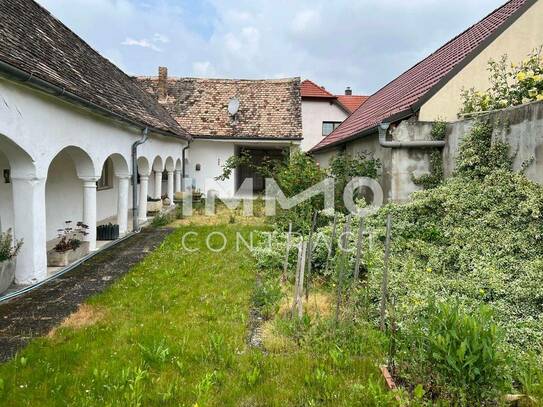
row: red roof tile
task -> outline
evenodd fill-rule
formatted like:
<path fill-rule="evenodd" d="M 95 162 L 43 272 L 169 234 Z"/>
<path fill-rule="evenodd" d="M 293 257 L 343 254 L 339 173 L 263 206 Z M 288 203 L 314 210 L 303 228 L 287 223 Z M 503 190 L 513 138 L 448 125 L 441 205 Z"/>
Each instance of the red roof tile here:
<path fill-rule="evenodd" d="M 453 39 L 429 56 L 369 97 L 362 107 L 352 114 L 333 132 L 311 150 L 316 151 L 339 144 L 364 132 L 371 131 L 382 121 L 386 121 L 396 115 L 405 116 L 412 114 L 432 95 L 464 66 L 492 41 L 494 37 L 502 32 L 538 0 L 511 0 Z"/>
<path fill-rule="evenodd" d="M 317 98 L 321 97 L 326 98 L 335 98 L 335 96 L 329 92 L 325 90 L 325 88 L 318 85 L 311 81 L 306 79 L 301 84 L 301 97 L 313 97 Z"/>
<path fill-rule="evenodd" d="M 368 98 L 368 96 L 348 95 L 339 95 L 338 97 L 337 95 L 338 102 L 347 110 L 351 113 L 352 113 L 360 107 Z"/>

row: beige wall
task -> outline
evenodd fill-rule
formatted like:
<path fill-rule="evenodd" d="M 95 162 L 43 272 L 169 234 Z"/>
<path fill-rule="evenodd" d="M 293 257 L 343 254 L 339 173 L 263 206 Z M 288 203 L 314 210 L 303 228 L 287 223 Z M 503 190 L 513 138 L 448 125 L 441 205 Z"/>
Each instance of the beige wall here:
<path fill-rule="evenodd" d="M 421 108 L 419 117 L 420 121 L 432 121 L 440 118 L 450 121 L 456 120 L 461 106 L 460 92 L 464 89 L 474 88 L 485 91 L 489 86 L 487 64 L 490 59 L 499 59 L 502 55 L 507 54 L 511 62 L 520 62 L 534 49 L 543 45 L 543 0 L 539 0 L 534 4 L 528 10 L 476 57 L 426 103 Z"/>
<path fill-rule="evenodd" d="M 307 100 L 302 100 L 302 116 L 303 138 L 301 145 L 301 149 L 304 151 L 308 151 L 323 139 L 322 132 L 322 121 L 333 121 L 342 122 L 348 117 L 347 113 L 335 104 L 325 100 L 321 101 Z"/>

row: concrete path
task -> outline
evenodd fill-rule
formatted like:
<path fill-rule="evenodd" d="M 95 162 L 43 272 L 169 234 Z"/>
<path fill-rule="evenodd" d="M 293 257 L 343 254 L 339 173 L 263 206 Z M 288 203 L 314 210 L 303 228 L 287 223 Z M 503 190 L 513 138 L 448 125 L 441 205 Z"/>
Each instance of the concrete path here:
<path fill-rule="evenodd" d="M 77 309 L 79 305 L 92 295 L 101 292 L 143 259 L 150 252 L 158 246 L 173 229 L 159 229 L 149 228 L 136 235 L 100 253 L 82 265 L 20 297 L 4 303 L 0 303 L 0 362 L 10 359 L 33 338 L 45 335 Z"/>

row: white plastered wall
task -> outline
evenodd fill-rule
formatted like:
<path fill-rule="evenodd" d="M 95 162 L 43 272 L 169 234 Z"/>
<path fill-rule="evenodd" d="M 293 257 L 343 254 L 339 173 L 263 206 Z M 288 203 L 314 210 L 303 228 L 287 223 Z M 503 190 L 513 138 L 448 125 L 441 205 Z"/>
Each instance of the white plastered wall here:
<path fill-rule="evenodd" d="M 324 121 L 343 122 L 348 116 L 348 114 L 336 104 L 327 100 L 302 100 L 302 119 L 303 139 L 301 145 L 302 151 L 308 151 L 318 143 L 323 140 L 322 129 L 322 124 Z"/>
<path fill-rule="evenodd" d="M 20 84 L 0 78 L 0 168 L 11 168 L 11 174 L 16 180 L 21 189 L 29 193 L 40 185 L 45 185 L 45 208 L 39 209 L 39 201 L 32 202 L 27 199 L 21 201 L 25 207 L 20 209 L 20 230 L 17 230 L 17 207 L 13 212 L 13 199 L 14 183 L 0 184 L 0 213 L 4 230 L 15 225 L 15 236 L 21 237 L 22 229 L 27 229 L 25 243 L 18 259 L 18 268 L 25 268 L 25 283 L 45 278 L 45 255 L 41 248 L 45 248 L 45 240 L 50 239 L 65 220 L 79 221 L 83 196 L 83 179 L 99 179 L 105 159 L 115 154 L 124 162 L 123 174 L 113 174 L 113 189 L 96 192 L 96 221 L 117 215 L 117 179 L 115 175 L 129 176 L 131 168 L 131 148 L 133 143 L 141 138 L 141 129 L 101 116 Z M 160 156 L 164 162 L 170 155 L 174 160 L 180 159 L 182 148 L 188 143 L 183 140 L 151 133 L 148 141 L 138 148 L 138 156 L 143 157 L 151 164 L 156 156 Z M 76 156 L 66 157 L 65 152 L 71 149 L 77 150 Z M 35 270 L 28 270 L 30 264 Z M 13 151 L 21 152 L 14 156 Z M 132 195 L 129 188 L 129 199 Z M 128 205 L 133 206 L 130 199 Z"/>

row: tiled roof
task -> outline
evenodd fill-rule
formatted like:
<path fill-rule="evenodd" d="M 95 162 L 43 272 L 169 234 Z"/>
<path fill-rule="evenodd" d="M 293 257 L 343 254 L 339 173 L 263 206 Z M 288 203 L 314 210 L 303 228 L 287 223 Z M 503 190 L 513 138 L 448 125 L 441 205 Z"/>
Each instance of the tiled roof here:
<path fill-rule="evenodd" d="M 127 119 L 172 135 L 188 138 L 189 136 L 167 112 L 149 95 L 135 84 L 133 80 L 114 65 L 95 51 L 91 47 L 43 8 L 32 0 L 0 0 L 0 61 L 40 79 L 65 90 L 89 102 L 122 118 Z"/>
<path fill-rule="evenodd" d="M 186 78 L 164 78 L 165 84 L 161 91 L 159 77 L 138 77 L 138 81 L 143 88 L 155 96 L 183 128 L 187 129 L 194 137 L 231 138 L 287 138 L 298 139 L 302 137 L 300 78 L 269 80 L 241 80 Z M 228 112 L 228 103 L 233 98 L 237 98 L 240 103 L 238 112 L 233 118 Z"/>
<path fill-rule="evenodd" d="M 362 133 L 371 131 L 381 122 L 396 116 L 408 115 L 413 113 L 460 69 L 481 51 L 491 41 L 504 30 L 531 5 L 538 0 L 511 0 L 465 31 L 450 41 L 442 47 L 375 93 L 354 113 L 348 118 L 333 132 L 311 150 L 316 151 L 339 144 Z"/>
<path fill-rule="evenodd" d="M 325 89 L 325 88 L 318 85 L 311 81 L 306 79 L 301 84 L 301 97 L 330 98 L 334 98 L 336 97 Z"/>
<path fill-rule="evenodd" d="M 368 96 L 348 95 L 338 95 L 337 98 L 338 102 L 347 110 L 351 113 L 352 113 L 360 107 L 368 98 Z"/>

